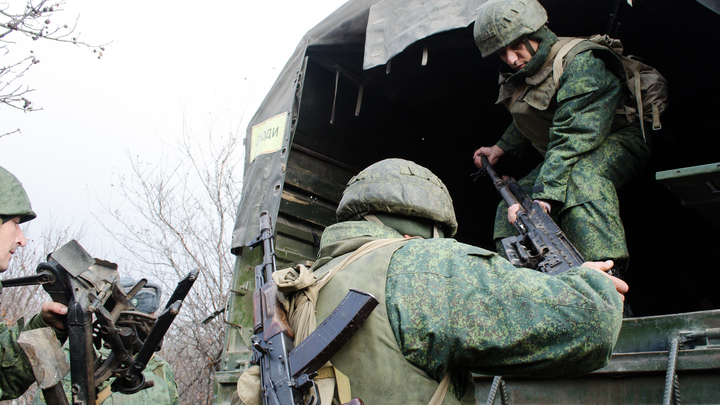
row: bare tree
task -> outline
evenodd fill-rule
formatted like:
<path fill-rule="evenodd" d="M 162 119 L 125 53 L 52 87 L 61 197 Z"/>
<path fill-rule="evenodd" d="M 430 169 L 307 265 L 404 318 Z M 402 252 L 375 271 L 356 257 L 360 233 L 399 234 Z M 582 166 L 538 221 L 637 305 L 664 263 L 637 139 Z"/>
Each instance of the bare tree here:
<path fill-rule="evenodd" d="M 40 60 L 32 52 L 28 55 L 10 59 L 11 47 L 19 38 L 27 37 L 34 41 L 41 40 L 72 44 L 88 48 L 101 58 L 107 44 L 103 45 L 91 45 L 81 40 L 77 27 L 78 18 L 71 24 L 60 23 L 56 25 L 53 21 L 63 9 L 64 0 L 27 0 L 23 7 L 23 3 L 4 1 L 0 2 L 0 55 L 3 55 L 3 61 L 0 65 L 0 104 L 16 109 L 28 112 L 38 110 L 27 97 L 33 90 L 28 86 L 20 83 L 20 79 Z M 20 130 L 16 130 L 0 135 L 1 137 Z"/>
<path fill-rule="evenodd" d="M 40 230 L 32 221 L 23 225 L 23 230 L 28 241 L 26 247 L 17 249 L 7 271 L 3 274 L 2 278 L 7 279 L 35 274 L 37 265 L 47 260 L 46 256 L 73 239 L 80 241 L 80 237 L 84 232 L 85 225 L 63 227 L 54 220 Z M 50 296 L 39 285 L 8 288 L 4 288 L 0 300 L 0 313 L 2 320 L 10 326 L 16 326 L 17 320 L 24 316 L 26 322 L 35 314 L 39 312 L 43 303 L 51 300 Z M 23 396 L 11 401 L 0 401 L 0 405 L 9 404 L 18 405 L 31 404 L 37 390 L 37 385 L 33 384 Z"/>
<path fill-rule="evenodd" d="M 221 358 L 224 335 L 224 309 L 232 278 L 233 260 L 230 250 L 231 233 L 235 218 L 240 189 L 235 174 L 236 167 L 242 167 L 241 152 L 236 151 L 237 135 L 218 137 L 211 134 L 202 139 L 192 138 L 186 130 L 181 140 L 157 161 L 145 161 L 137 156 L 130 156 L 133 174 L 121 177 L 115 186 L 123 200 L 119 207 L 107 207 L 106 213 L 115 220 L 116 227 L 109 226 L 106 220 L 101 221 L 118 243 L 130 252 L 134 270 L 156 278 L 163 284 L 166 292 L 173 291 L 176 281 L 193 269 L 199 269 L 200 275 L 175 322 L 165 338 L 162 355 L 173 367 L 182 404 L 210 404 L 212 400 L 212 380 Z M 205 319 L 211 314 L 220 315 L 210 320 Z"/>

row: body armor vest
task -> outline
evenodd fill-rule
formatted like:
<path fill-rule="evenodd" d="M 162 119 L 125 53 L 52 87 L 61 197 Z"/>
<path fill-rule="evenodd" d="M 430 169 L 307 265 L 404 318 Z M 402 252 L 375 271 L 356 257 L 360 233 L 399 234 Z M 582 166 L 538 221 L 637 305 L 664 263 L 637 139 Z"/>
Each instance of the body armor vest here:
<path fill-rule="evenodd" d="M 437 389 L 439 383 L 432 379 L 423 371 L 406 360 L 397 343 L 388 318 L 385 299 L 385 288 L 388 268 L 393 254 L 402 244 L 394 244 L 376 250 L 361 257 L 349 265 L 320 290 L 316 309 L 318 325 L 329 315 L 340 302 L 351 287 L 371 293 L 378 298 L 379 304 L 361 328 L 331 360 L 334 366 L 349 378 L 353 397 L 359 397 L 368 405 L 395 404 L 426 405 Z M 453 395 L 447 394 L 442 405 L 458 405 L 462 404 Z M 328 269 L 334 267 L 351 252 L 332 260 L 323 267 Z M 474 403 L 474 393 L 466 396 L 470 404 Z M 322 272 L 324 268 L 319 268 L 315 272 Z"/>
<path fill-rule="evenodd" d="M 549 140 L 549 133 L 552 126 L 557 103 L 555 96 L 558 89 L 557 81 L 553 77 L 553 64 L 559 50 L 574 38 L 562 37 L 552 47 L 546 61 L 535 74 L 526 78 L 524 83 L 517 86 L 507 82 L 502 83 L 497 104 L 502 103 L 511 113 L 516 126 L 540 153 L 545 156 L 548 148 Z M 563 58 L 563 67 L 567 67 L 574 59 L 578 53 L 592 49 L 598 49 L 607 52 L 609 56 L 613 57 L 611 49 L 597 45 L 592 47 L 583 46 L 574 48 Z M 621 116 L 617 115 L 613 121 L 612 132 L 626 125 L 627 121 Z"/>

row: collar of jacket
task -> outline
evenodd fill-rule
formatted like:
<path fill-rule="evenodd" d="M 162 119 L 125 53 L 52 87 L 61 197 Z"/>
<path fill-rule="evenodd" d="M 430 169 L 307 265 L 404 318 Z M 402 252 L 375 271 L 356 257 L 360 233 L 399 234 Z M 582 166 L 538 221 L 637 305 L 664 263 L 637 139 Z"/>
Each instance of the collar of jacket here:
<path fill-rule="evenodd" d="M 522 83 L 526 78 L 536 74 L 545 62 L 549 54 L 552 47 L 558 40 L 557 36 L 550 30 L 546 29 L 545 37 L 540 43 L 535 55 L 520 71 L 516 72 L 500 71 L 500 84 L 507 82 L 516 85 Z M 503 68 L 507 66 L 503 63 Z"/>
<path fill-rule="evenodd" d="M 361 220 L 362 221 L 347 221 L 332 225 L 326 228 L 322 236 L 320 248 L 318 255 L 319 258 L 311 268 L 312 271 L 328 262 L 332 258 L 338 257 L 346 253 L 356 250 L 365 243 L 378 239 L 401 238 L 402 234 L 384 225 Z"/>

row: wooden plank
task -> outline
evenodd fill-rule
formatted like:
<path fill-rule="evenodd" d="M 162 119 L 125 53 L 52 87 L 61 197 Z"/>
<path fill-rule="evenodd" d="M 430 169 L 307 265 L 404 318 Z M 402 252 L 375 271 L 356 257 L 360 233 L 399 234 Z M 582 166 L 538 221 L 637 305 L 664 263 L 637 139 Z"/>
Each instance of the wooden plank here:
<path fill-rule="evenodd" d="M 337 222 L 336 217 L 335 209 L 324 204 L 307 196 L 291 190 L 284 189 L 282 193 L 280 208 L 281 212 L 291 217 L 301 219 L 324 228 Z"/>
<path fill-rule="evenodd" d="M 340 201 L 345 184 L 340 184 L 329 181 L 319 175 L 315 172 L 302 167 L 296 166 L 289 163 L 285 179 L 285 183 L 289 184 L 298 188 L 306 191 L 315 196 L 337 203 Z"/>

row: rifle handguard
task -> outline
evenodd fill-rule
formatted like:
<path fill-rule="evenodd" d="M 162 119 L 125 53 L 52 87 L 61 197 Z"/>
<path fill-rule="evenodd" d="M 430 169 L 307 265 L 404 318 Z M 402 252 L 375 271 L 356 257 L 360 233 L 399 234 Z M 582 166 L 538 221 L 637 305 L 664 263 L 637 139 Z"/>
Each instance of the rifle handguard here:
<path fill-rule="evenodd" d="M 260 291 L 263 324 L 264 336 L 265 341 L 274 336 L 280 333 L 285 333 L 289 338 L 294 339 L 294 333 L 289 324 L 287 319 L 287 315 L 283 306 L 277 296 L 277 285 L 271 281 L 263 286 Z"/>

